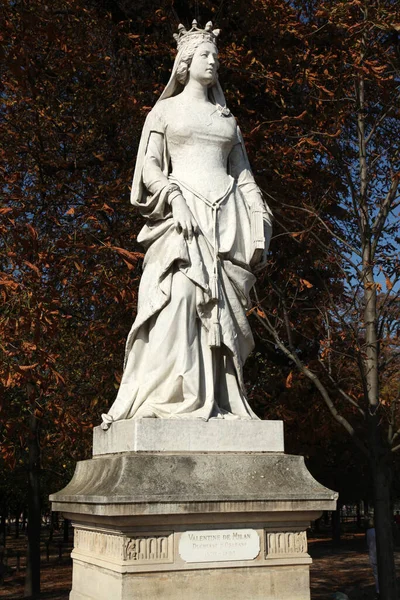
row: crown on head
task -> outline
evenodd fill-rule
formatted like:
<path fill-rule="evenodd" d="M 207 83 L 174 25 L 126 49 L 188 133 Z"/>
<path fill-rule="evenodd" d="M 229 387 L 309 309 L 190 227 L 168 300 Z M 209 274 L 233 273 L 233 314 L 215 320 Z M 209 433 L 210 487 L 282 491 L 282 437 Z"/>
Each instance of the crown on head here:
<path fill-rule="evenodd" d="M 217 39 L 220 33 L 220 29 L 212 29 L 213 25 L 211 21 L 207 23 L 204 29 L 201 29 L 198 25 L 197 21 L 193 19 L 192 23 L 192 27 L 188 32 L 183 24 L 179 24 L 178 29 L 178 33 L 174 33 L 173 36 L 177 43 L 178 50 L 180 50 L 182 46 L 186 45 L 190 40 L 196 37 L 201 37 L 205 42 L 208 41 L 216 45 Z"/>

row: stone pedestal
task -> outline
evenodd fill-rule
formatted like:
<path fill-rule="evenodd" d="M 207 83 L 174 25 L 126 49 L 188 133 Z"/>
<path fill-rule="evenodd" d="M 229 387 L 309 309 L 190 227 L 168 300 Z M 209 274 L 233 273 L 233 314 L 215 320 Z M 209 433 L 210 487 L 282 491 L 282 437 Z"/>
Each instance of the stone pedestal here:
<path fill-rule="evenodd" d="M 325 510 L 335 510 L 337 494 L 318 484 L 307 471 L 302 457 L 283 454 L 283 423 L 270 421 L 172 421 L 149 420 L 115 422 L 107 432 L 95 427 L 92 459 L 78 463 L 73 479 L 63 490 L 51 496 L 54 510 L 62 512 L 74 524 L 73 581 L 70 600 L 261 600 L 310 600 L 309 567 L 311 560 L 307 552 L 306 527 Z"/>

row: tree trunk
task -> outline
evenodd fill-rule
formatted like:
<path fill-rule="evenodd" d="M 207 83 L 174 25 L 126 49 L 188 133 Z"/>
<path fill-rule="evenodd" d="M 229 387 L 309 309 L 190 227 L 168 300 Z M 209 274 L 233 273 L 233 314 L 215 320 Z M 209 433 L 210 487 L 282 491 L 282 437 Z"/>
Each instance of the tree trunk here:
<path fill-rule="evenodd" d="M 50 544 L 53 540 L 54 532 L 54 527 L 55 513 L 53 512 L 52 511 L 50 515 L 50 519 L 49 534 L 48 541 Z"/>
<path fill-rule="evenodd" d="M 364 500 L 364 521 L 368 519 L 369 518 L 369 514 L 370 510 L 369 501 L 365 499 Z"/>
<path fill-rule="evenodd" d="M 358 501 L 357 504 L 357 522 L 356 520 L 357 525 L 357 529 L 360 530 L 362 529 L 362 525 L 361 510 L 361 501 Z"/>
<path fill-rule="evenodd" d="M 5 548 L 6 544 L 6 516 L 7 512 L 5 508 L 1 516 L 1 528 L 2 544 Z"/>
<path fill-rule="evenodd" d="M 394 554 L 391 501 L 392 465 L 392 459 L 390 450 L 383 447 L 380 437 L 379 424 L 379 419 L 376 414 L 369 415 L 369 425 L 371 460 L 374 494 L 374 515 L 377 551 L 378 574 L 381 600 L 398 600 Z"/>
<path fill-rule="evenodd" d="M 20 511 L 18 510 L 15 515 L 15 538 L 18 539 L 19 537 L 19 531 L 20 515 Z"/>
<path fill-rule="evenodd" d="M 69 539 L 69 520 L 64 518 L 63 533 L 63 541 L 66 543 L 68 543 Z"/>
<path fill-rule="evenodd" d="M 314 521 L 314 523 L 313 528 L 315 533 L 320 533 L 320 528 L 321 518 L 319 518 Z"/>
<path fill-rule="evenodd" d="M 338 502 L 337 508 L 332 514 L 332 539 L 335 544 L 339 544 L 341 540 L 341 524 L 340 520 L 341 506 Z"/>
<path fill-rule="evenodd" d="M 37 598 L 40 593 L 40 542 L 41 520 L 40 491 L 40 450 L 38 434 L 38 418 L 32 413 L 29 422 L 30 429 L 28 446 L 29 450 L 28 494 L 28 542 L 27 561 L 24 596 L 26 598 Z"/>

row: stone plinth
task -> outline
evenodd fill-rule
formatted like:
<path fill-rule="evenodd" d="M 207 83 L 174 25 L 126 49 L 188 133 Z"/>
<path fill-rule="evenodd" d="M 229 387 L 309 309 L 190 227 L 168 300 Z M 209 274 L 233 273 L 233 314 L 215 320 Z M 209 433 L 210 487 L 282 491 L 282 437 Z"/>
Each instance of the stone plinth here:
<path fill-rule="evenodd" d="M 221 437 L 228 429 L 225 421 L 217 422 L 213 431 L 214 441 L 207 430 L 202 441 L 189 436 L 186 450 L 178 451 L 174 438 L 178 433 L 177 422 L 160 421 L 155 425 L 144 423 L 130 429 L 131 423 L 123 430 L 136 432 L 142 451 L 102 454 L 98 450 L 113 449 L 104 438 L 94 444 L 95 458 L 78 463 L 74 477 L 63 490 L 51 496 L 53 508 L 72 520 L 75 530 L 73 557 L 73 584 L 70 600 L 222 600 L 310 600 L 309 567 L 311 560 L 307 552 L 306 528 L 322 511 L 335 509 L 337 494 L 316 483 L 305 467 L 303 458 L 267 450 L 276 435 L 271 437 L 271 425 L 267 422 L 257 422 L 258 428 L 265 427 L 264 451 L 248 452 L 248 422 L 236 422 L 237 452 Z M 141 425 L 161 429 L 159 439 L 150 436 L 146 443 L 140 436 Z M 125 442 L 120 440 L 116 447 L 132 442 L 132 435 L 127 435 Z M 208 451 L 193 449 L 204 446 L 205 440 L 209 440 Z M 259 445 L 262 440 L 260 429 L 254 429 Z M 218 440 L 231 450 L 220 452 Z M 183 433 L 188 422 L 178 422 Z"/>
<path fill-rule="evenodd" d="M 100 426 L 93 429 L 93 456 L 124 452 L 263 452 L 284 452 L 283 421 L 229 420 L 213 419 L 207 422 L 200 420 L 169 420 L 167 427 L 165 420 L 157 419 L 130 419 L 114 422 L 108 431 L 104 431 Z"/>

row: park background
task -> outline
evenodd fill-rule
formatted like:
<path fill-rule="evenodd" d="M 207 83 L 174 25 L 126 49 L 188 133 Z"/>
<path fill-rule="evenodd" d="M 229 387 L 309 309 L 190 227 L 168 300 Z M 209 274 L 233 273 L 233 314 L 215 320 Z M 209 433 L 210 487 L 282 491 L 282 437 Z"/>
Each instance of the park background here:
<path fill-rule="evenodd" d="M 61 488 L 71 477 L 77 460 L 91 457 L 91 430 L 114 399 L 121 377 L 125 338 L 134 318 L 143 253 L 135 238 L 144 222 L 129 204 L 130 185 L 143 121 L 167 82 L 174 56 L 173 34 L 181 20 L 188 27 L 195 16 L 203 27 L 209 19 L 220 29 L 220 77 L 228 105 L 241 126 L 254 174 L 275 217 L 268 268 L 260 272 L 253 307 L 249 314 L 257 345 L 245 368 L 250 403 L 260 418 L 284 420 L 286 452 L 304 455 L 311 474 L 323 484 L 339 492 L 339 504 L 363 507 L 365 514 L 378 513 L 377 531 L 381 570 L 388 583 L 382 598 L 392 600 L 395 596 L 394 547 L 390 543 L 395 502 L 400 498 L 399 460 L 400 438 L 399 381 L 399 227 L 400 109 L 400 9 L 396 1 L 370 0 L 197 0 L 52 0 L 2 0 L 0 126 L 2 175 L 0 207 L 0 440 L 0 508 L 3 536 L 11 519 L 27 519 L 29 552 L 25 595 L 36 595 L 40 585 L 40 532 L 42 528 L 42 557 L 46 557 L 42 521 L 49 512 L 48 494 Z"/>

